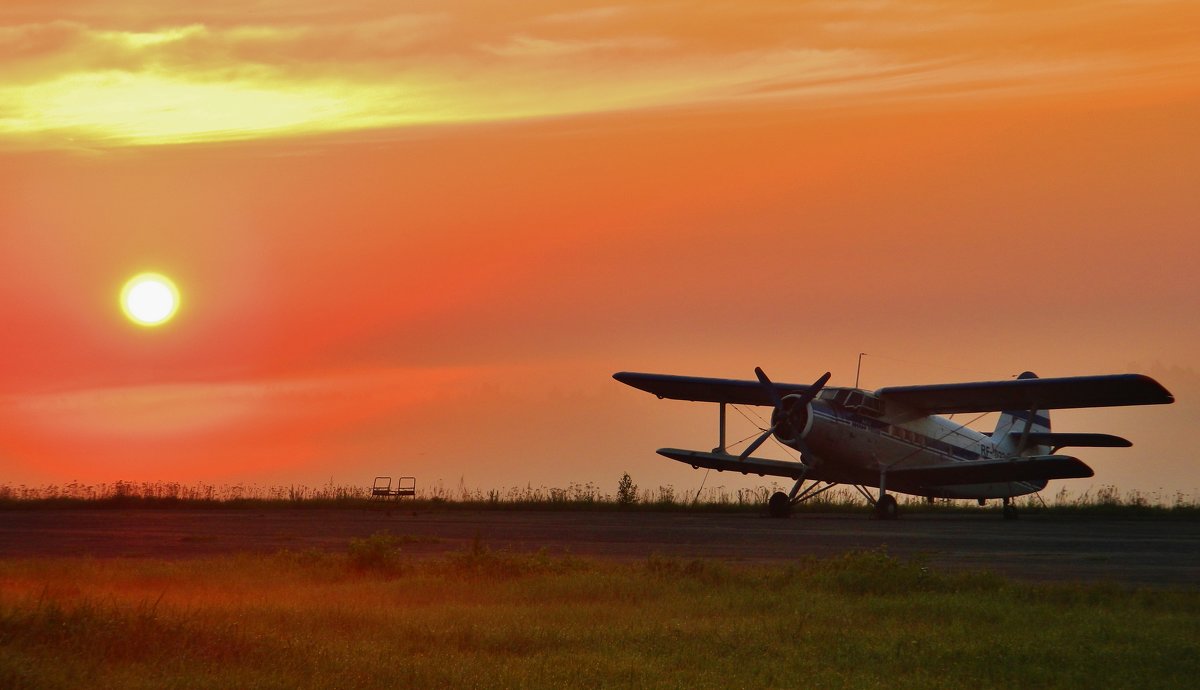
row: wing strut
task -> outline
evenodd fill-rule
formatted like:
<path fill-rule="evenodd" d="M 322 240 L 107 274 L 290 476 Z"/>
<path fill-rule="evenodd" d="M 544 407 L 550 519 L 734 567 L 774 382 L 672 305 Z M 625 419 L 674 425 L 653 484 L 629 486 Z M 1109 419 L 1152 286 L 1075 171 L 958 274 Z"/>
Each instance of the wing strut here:
<path fill-rule="evenodd" d="M 712 451 L 715 453 L 726 454 L 726 407 L 727 403 L 721 401 L 719 404 L 719 446 Z"/>

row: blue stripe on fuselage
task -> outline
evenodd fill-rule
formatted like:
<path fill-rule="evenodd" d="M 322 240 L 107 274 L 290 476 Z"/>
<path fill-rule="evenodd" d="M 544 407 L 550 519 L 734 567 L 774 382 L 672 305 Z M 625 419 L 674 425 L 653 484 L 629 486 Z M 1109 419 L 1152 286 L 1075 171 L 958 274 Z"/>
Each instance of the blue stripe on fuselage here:
<path fill-rule="evenodd" d="M 828 410 L 814 408 L 813 412 L 827 422 L 846 424 L 858 428 L 881 431 L 894 440 L 904 442 L 917 447 L 927 449 L 955 459 L 968 460 L 978 460 L 984 457 L 978 452 L 949 443 L 940 439 L 931 437 L 909 430 L 918 439 L 914 441 L 903 438 L 892 433 L 893 426 L 876 419 L 843 410 Z M 956 432 L 947 432 L 947 436 Z"/>

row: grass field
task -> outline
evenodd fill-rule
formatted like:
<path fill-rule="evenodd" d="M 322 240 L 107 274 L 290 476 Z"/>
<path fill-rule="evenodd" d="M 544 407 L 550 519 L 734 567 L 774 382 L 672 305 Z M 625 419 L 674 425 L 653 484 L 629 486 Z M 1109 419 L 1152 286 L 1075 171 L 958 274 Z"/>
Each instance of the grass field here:
<path fill-rule="evenodd" d="M 874 551 L 776 566 L 748 566 L 657 558 L 627 563 L 494 552 L 481 545 L 431 561 L 405 557 L 405 537 L 382 534 L 351 542 L 344 554 L 309 552 L 178 561 L 69 559 L 0 561 L 0 688 L 44 688 L 737 687 L 1064 687 L 1186 687 L 1200 677 L 1200 592 L 1137 591 L 1108 586 L 1021 584 L 983 573 L 942 573 Z"/>

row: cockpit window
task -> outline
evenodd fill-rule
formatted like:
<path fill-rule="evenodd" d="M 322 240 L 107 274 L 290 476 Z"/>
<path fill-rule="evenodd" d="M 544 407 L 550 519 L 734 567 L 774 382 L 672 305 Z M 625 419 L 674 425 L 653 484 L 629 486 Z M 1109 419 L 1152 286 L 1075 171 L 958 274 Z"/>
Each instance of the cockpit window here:
<path fill-rule="evenodd" d="M 837 391 L 833 397 L 833 403 L 838 406 L 850 411 L 873 416 L 883 415 L 884 409 L 883 401 L 870 393 L 863 391 L 851 389 L 843 389 Z"/>

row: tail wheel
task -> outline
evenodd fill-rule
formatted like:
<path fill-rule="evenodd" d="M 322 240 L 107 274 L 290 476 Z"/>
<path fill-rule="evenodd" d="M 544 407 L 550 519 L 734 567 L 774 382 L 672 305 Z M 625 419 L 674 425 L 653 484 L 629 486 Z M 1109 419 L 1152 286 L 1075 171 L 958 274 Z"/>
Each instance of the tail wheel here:
<path fill-rule="evenodd" d="M 1018 512 L 1016 506 L 1010 503 L 1006 502 L 1003 508 L 1003 520 L 1014 520 L 1018 519 Z"/>
<path fill-rule="evenodd" d="M 886 494 L 877 501 L 874 511 L 874 514 L 877 519 L 886 520 L 893 520 L 897 518 L 898 512 L 898 505 L 893 495 Z"/>
<path fill-rule="evenodd" d="M 791 502 L 787 494 L 780 492 L 776 492 L 769 497 L 768 506 L 768 515 L 773 518 L 786 518 L 790 516 L 791 508 Z"/>

